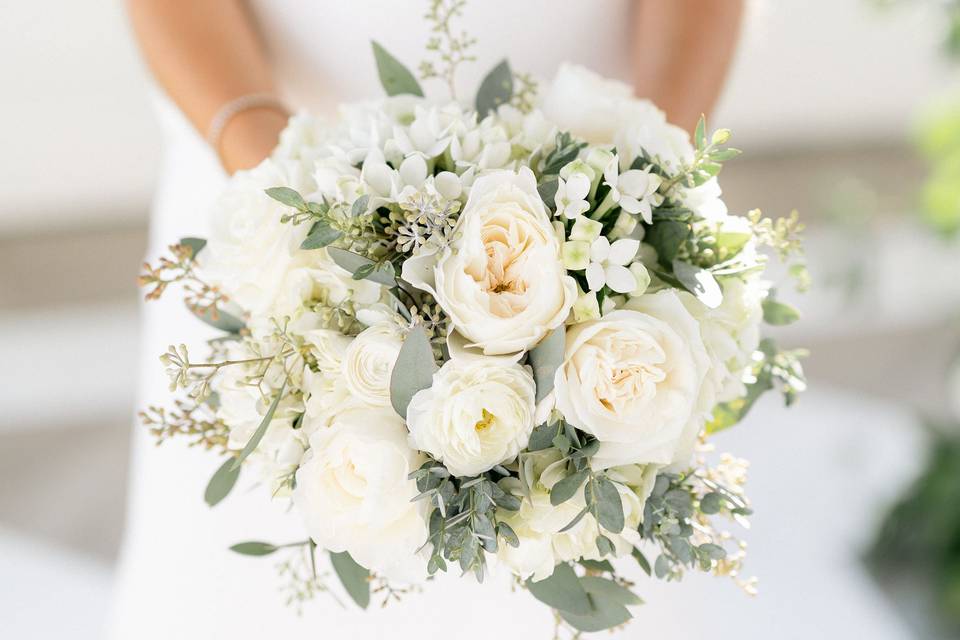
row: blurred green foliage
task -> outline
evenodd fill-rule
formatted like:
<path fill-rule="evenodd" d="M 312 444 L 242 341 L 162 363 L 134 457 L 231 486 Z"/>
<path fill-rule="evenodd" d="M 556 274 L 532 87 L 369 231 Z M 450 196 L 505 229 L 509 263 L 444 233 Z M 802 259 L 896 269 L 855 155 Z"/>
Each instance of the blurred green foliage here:
<path fill-rule="evenodd" d="M 925 221 L 942 234 L 948 236 L 956 236 L 960 231 L 960 99 L 930 111 L 921 117 L 919 129 L 919 147 L 930 165 L 930 173 L 923 187 L 922 194 L 922 211 Z"/>
<path fill-rule="evenodd" d="M 931 450 L 929 461 L 922 474 L 894 506 L 884 520 L 877 536 L 867 556 L 868 563 L 882 577 L 911 575 L 930 590 L 929 595 L 947 627 L 960 633 L 960 438 L 957 427 L 936 429 L 941 434 L 954 433 L 950 435 L 937 435 Z"/>

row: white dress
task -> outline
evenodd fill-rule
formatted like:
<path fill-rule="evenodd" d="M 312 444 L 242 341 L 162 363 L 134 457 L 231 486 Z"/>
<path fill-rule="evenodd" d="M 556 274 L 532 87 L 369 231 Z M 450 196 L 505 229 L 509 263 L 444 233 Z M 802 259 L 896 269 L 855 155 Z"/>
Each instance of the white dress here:
<path fill-rule="evenodd" d="M 269 500 L 266 489 L 244 482 L 219 506 L 209 509 L 202 500 L 203 488 L 218 464 L 218 458 L 172 440 L 156 448 L 145 427 L 135 426 L 126 538 L 121 553 L 110 637 L 125 640 L 249 639 L 278 638 L 412 638 L 551 637 L 553 621 L 549 610 L 523 591 L 512 593 L 506 575 L 482 586 L 450 574 L 426 585 L 422 593 L 406 596 L 403 603 L 361 612 L 341 594 L 342 607 L 325 593 L 303 607 L 302 617 L 285 604 L 274 558 L 249 558 L 229 552 L 229 545 L 249 539 L 280 543 L 302 540 L 306 537 L 299 519 Z M 422 17 L 427 1 L 356 0 L 334 3 L 315 0 L 258 0 L 250 6 L 266 41 L 279 83 L 292 105 L 330 113 L 337 103 L 381 95 L 369 42 L 376 39 L 413 69 L 423 57 L 428 28 Z M 605 0 L 602 10 L 594 0 L 485 0 L 469 3 L 462 24 L 479 39 L 476 63 L 467 67 L 461 79 L 465 95 L 474 90 L 483 74 L 505 56 L 517 70 L 548 78 L 560 61 L 568 60 L 584 64 L 608 76 L 629 79 L 627 0 Z M 164 160 L 151 220 L 150 260 L 182 236 L 205 236 L 205 211 L 225 179 L 212 153 L 168 99 L 158 96 L 158 110 L 165 134 Z M 140 405 L 169 405 L 167 383 L 157 359 L 168 344 L 185 342 L 202 348 L 206 333 L 184 308 L 175 290 L 166 299 L 144 305 Z M 426 84 L 427 90 L 445 91 L 442 86 Z"/>

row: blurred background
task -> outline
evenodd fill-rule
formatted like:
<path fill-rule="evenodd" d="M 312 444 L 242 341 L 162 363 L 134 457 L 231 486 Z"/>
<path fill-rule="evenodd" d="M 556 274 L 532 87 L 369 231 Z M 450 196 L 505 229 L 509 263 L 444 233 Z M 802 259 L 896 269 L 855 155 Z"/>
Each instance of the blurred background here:
<path fill-rule="evenodd" d="M 749 568 L 760 577 L 761 596 L 751 602 L 730 584 L 691 580 L 702 615 L 683 624 L 688 637 L 794 638 L 838 638 L 867 633 L 873 638 L 960 638 L 960 446 L 955 445 L 960 375 L 949 376 L 960 342 L 960 244 L 952 238 L 960 226 L 960 3 L 934 0 L 756 0 L 725 97 L 711 124 L 731 128 L 745 155 L 726 166 L 721 181 L 732 212 L 758 207 L 775 217 L 799 208 L 807 225 L 808 260 L 814 284 L 807 295 L 781 294 L 805 311 L 804 321 L 778 336 L 785 345 L 811 348 L 806 364 L 811 390 L 790 413 L 771 394 L 744 424 L 717 444 L 752 460 L 751 492 L 756 504 Z M 0 117 L 0 355 L 0 619 L 4 638 L 96 638 L 109 603 L 112 568 L 122 533 L 129 436 L 134 427 L 139 293 L 134 282 L 146 243 L 148 214 L 161 141 L 148 100 L 149 83 L 128 30 L 120 1 L 5 3 L 0 10 L 0 74 L 4 86 Z M 677 613 L 677 585 L 642 585 L 650 623 L 666 628 Z M 50 616 L 50 602 L 64 602 L 63 615 Z"/>

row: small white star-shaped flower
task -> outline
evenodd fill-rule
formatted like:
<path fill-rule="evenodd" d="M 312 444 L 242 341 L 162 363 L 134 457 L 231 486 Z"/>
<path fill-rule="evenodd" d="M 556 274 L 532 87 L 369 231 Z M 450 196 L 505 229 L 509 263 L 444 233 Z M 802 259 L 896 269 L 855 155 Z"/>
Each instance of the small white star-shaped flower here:
<path fill-rule="evenodd" d="M 627 266 L 636 255 L 640 245 L 640 241 L 633 239 L 621 239 L 611 244 L 605 236 L 601 236 L 592 243 L 590 249 L 590 263 L 586 269 L 586 277 L 590 291 L 598 291 L 606 286 L 618 293 L 626 293 L 634 291 L 637 287 L 637 282 L 634 275 Z"/>
<path fill-rule="evenodd" d="M 614 157 L 608 164 L 604 171 L 604 181 L 610 188 L 613 201 L 618 203 L 623 210 L 633 214 L 641 214 L 644 221 L 649 225 L 652 221 L 652 207 L 662 202 L 662 196 L 656 193 L 662 182 L 662 178 L 655 174 L 650 173 L 650 168 L 643 170 L 633 169 L 620 174 L 619 169 L 618 158 Z"/>
<path fill-rule="evenodd" d="M 569 219 L 573 219 L 588 210 L 590 205 L 586 200 L 591 184 L 590 179 L 584 173 L 572 173 L 567 180 L 558 177 L 557 191 L 555 195 L 556 215 Z"/>

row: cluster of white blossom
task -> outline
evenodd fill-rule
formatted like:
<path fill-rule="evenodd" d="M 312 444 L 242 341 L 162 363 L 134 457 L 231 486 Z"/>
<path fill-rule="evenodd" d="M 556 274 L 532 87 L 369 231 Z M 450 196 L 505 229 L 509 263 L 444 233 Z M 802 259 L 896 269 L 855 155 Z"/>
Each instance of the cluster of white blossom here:
<path fill-rule="evenodd" d="M 423 492 L 413 475 L 426 463 L 439 465 L 454 479 L 488 478 L 520 502 L 519 509 L 493 507 L 493 518 L 515 540 L 497 545 L 496 557 L 523 579 L 547 579 L 557 563 L 629 554 L 641 542 L 640 525 L 658 474 L 690 467 L 696 442 L 718 405 L 743 398 L 753 377 L 767 287 L 750 223 L 727 212 L 715 176 L 720 167 L 709 154 L 726 142 L 725 132 L 694 142 L 650 102 L 634 98 L 629 87 L 576 66 L 563 66 L 528 113 L 506 103 L 482 117 L 471 107 L 409 95 L 345 106 L 334 123 L 303 114 L 293 118 L 273 156 L 254 169 L 237 174 L 213 210 L 213 230 L 197 260 L 198 274 L 228 297 L 246 327 L 226 349 L 234 362 L 212 381 L 218 418 L 229 428 L 229 448 L 240 452 L 257 435 L 254 450 L 275 495 L 289 497 L 318 547 L 349 555 L 377 574 L 413 581 L 425 575 L 431 552 L 433 500 L 412 500 Z M 622 529 L 614 532 L 597 517 L 596 494 L 585 481 L 557 501 L 555 487 L 578 473 L 613 484 L 620 499 Z M 428 381 L 398 403 L 398 390 L 423 376 L 401 356 L 415 328 L 422 330 L 430 347 Z M 575 431 L 573 453 L 550 443 L 531 451 L 531 436 L 544 425 Z"/>

